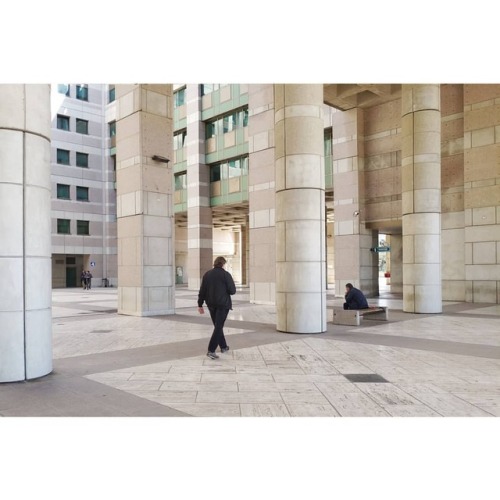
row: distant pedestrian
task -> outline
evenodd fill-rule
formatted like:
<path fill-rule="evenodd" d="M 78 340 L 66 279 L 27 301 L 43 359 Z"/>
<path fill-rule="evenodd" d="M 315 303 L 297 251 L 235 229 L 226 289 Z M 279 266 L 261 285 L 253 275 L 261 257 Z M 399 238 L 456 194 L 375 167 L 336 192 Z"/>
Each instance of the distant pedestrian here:
<path fill-rule="evenodd" d="M 232 302 L 231 295 L 236 294 L 236 288 L 231 274 L 223 268 L 227 261 L 224 257 L 220 256 L 215 259 L 212 270 L 206 272 L 203 277 L 198 296 L 198 312 L 204 315 L 203 303 L 206 302 L 214 327 L 212 335 L 209 342 L 207 356 L 213 360 L 219 357 L 215 352 L 218 345 L 222 353 L 227 352 L 229 348 L 226 342 L 223 330 L 224 324 L 229 312 L 232 308 Z"/>
<path fill-rule="evenodd" d="M 84 290 L 86 289 L 86 272 L 83 268 L 81 274 L 81 285 Z"/>
<path fill-rule="evenodd" d="M 366 298 L 362 292 L 358 289 L 353 287 L 351 283 L 346 284 L 345 302 L 343 306 L 344 310 L 356 310 L 365 309 L 369 308 Z"/>
<path fill-rule="evenodd" d="M 89 290 L 91 289 L 91 281 L 93 276 L 89 270 L 87 270 L 85 274 L 85 277 L 86 289 Z"/>

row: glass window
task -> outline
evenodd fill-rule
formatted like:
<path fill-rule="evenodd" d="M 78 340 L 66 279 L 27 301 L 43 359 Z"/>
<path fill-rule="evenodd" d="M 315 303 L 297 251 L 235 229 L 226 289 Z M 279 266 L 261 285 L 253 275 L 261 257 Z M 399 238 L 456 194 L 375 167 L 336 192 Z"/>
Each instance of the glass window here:
<path fill-rule="evenodd" d="M 115 91 L 115 87 L 113 86 L 109 88 L 108 93 L 108 103 L 115 101 L 115 96 L 116 92 Z"/>
<path fill-rule="evenodd" d="M 88 135 L 88 121 L 86 120 L 76 118 L 76 132 L 79 133 L 83 134 Z"/>
<path fill-rule="evenodd" d="M 179 90 L 174 93 L 174 107 L 179 107 L 185 104 L 185 88 Z"/>
<path fill-rule="evenodd" d="M 205 128 L 206 135 L 206 139 L 209 139 L 215 136 L 216 134 L 216 122 L 207 122 Z"/>
<path fill-rule="evenodd" d="M 183 148 L 185 144 L 186 135 L 186 131 L 184 129 L 184 131 L 174 134 L 174 150 L 178 150 Z"/>
<path fill-rule="evenodd" d="M 76 164 L 79 168 L 80 167 L 88 168 L 88 159 L 89 155 L 86 153 L 77 152 L 76 155 Z"/>
<path fill-rule="evenodd" d="M 57 115 L 57 129 L 68 131 L 70 130 L 70 120 L 69 116 L 59 115 Z"/>
<path fill-rule="evenodd" d="M 60 234 L 71 234 L 70 231 L 70 220 L 68 219 L 57 219 L 57 233 Z"/>
<path fill-rule="evenodd" d="M 327 156 L 331 156 L 332 154 L 332 129 L 326 129 L 324 132 L 324 155 Z"/>
<path fill-rule="evenodd" d="M 60 164 L 69 165 L 70 163 L 70 154 L 69 150 L 57 149 L 57 163 Z"/>
<path fill-rule="evenodd" d="M 68 185 L 61 184 L 57 184 L 57 198 L 60 199 L 64 199 L 69 200 L 70 198 L 70 186 Z"/>
<path fill-rule="evenodd" d="M 243 111 L 242 109 L 243 118 L 242 122 L 244 127 L 248 126 L 248 118 L 249 114 L 248 113 L 248 109 L 244 109 Z"/>
<path fill-rule="evenodd" d="M 221 166 L 219 163 L 218 165 L 214 165 L 210 167 L 210 182 L 213 182 L 220 181 L 221 177 Z"/>
<path fill-rule="evenodd" d="M 219 89 L 221 85 L 217 84 L 202 84 L 201 87 L 201 96 L 206 95 L 215 91 Z"/>
<path fill-rule="evenodd" d="M 89 189 L 90 188 L 86 187 L 77 186 L 76 189 L 76 197 L 77 201 L 89 201 Z"/>
<path fill-rule="evenodd" d="M 236 160 L 232 160 L 228 161 L 229 170 L 229 174 L 228 175 L 230 178 L 233 177 L 241 176 L 241 164 L 240 159 L 234 159 Z"/>
<path fill-rule="evenodd" d="M 249 166 L 249 160 L 248 156 L 246 156 L 241 158 L 241 164 L 242 174 L 248 174 Z"/>
<path fill-rule="evenodd" d="M 116 135 L 116 121 L 113 121 L 108 124 L 109 126 L 109 136 L 111 137 L 115 137 Z"/>
<path fill-rule="evenodd" d="M 64 94 L 64 95 L 69 97 L 70 95 L 70 85 L 68 84 L 58 84 L 58 93 Z"/>
<path fill-rule="evenodd" d="M 232 113 L 234 114 L 228 115 L 223 117 L 223 133 L 227 133 L 232 131 L 235 127 L 235 122 L 236 114 Z"/>
<path fill-rule="evenodd" d="M 175 189 L 176 191 L 186 189 L 187 187 L 187 176 L 186 172 L 181 174 L 176 174 L 175 177 Z"/>
<path fill-rule="evenodd" d="M 77 235 L 89 235 L 89 221 L 87 221 L 77 220 Z"/>
<path fill-rule="evenodd" d="M 80 100 L 87 101 L 88 101 L 88 87 L 85 85 L 77 85 L 76 88 L 76 98 Z"/>

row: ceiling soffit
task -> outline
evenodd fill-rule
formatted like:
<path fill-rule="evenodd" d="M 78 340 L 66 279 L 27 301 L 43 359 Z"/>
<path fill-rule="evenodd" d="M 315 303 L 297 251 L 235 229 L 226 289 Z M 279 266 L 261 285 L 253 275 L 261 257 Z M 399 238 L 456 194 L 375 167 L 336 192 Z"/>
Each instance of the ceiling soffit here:
<path fill-rule="evenodd" d="M 367 108 L 395 100 L 401 97 L 401 84 L 324 84 L 324 103 L 331 106 L 344 111 L 355 108 Z"/>

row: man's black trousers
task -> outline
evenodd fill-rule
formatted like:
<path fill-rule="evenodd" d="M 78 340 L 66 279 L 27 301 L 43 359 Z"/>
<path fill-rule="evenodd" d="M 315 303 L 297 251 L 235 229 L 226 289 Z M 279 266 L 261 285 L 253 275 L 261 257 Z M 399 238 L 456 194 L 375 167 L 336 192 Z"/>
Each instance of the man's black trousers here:
<path fill-rule="evenodd" d="M 219 308 L 208 308 L 209 310 L 214 327 L 213 333 L 209 342 L 208 351 L 214 353 L 217 347 L 226 348 L 227 346 L 223 331 L 224 324 L 229 312 L 229 309 Z"/>

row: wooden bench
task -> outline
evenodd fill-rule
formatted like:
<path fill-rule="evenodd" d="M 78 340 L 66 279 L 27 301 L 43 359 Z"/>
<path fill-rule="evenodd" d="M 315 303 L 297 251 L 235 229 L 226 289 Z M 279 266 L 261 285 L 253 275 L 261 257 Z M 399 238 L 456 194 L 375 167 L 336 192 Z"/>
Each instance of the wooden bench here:
<path fill-rule="evenodd" d="M 332 321 L 334 324 L 356 326 L 360 326 L 362 318 L 368 318 L 377 320 L 388 321 L 388 308 L 383 306 L 371 306 L 367 309 L 355 310 L 344 310 L 343 307 L 334 306 L 333 311 L 333 317 Z"/>

